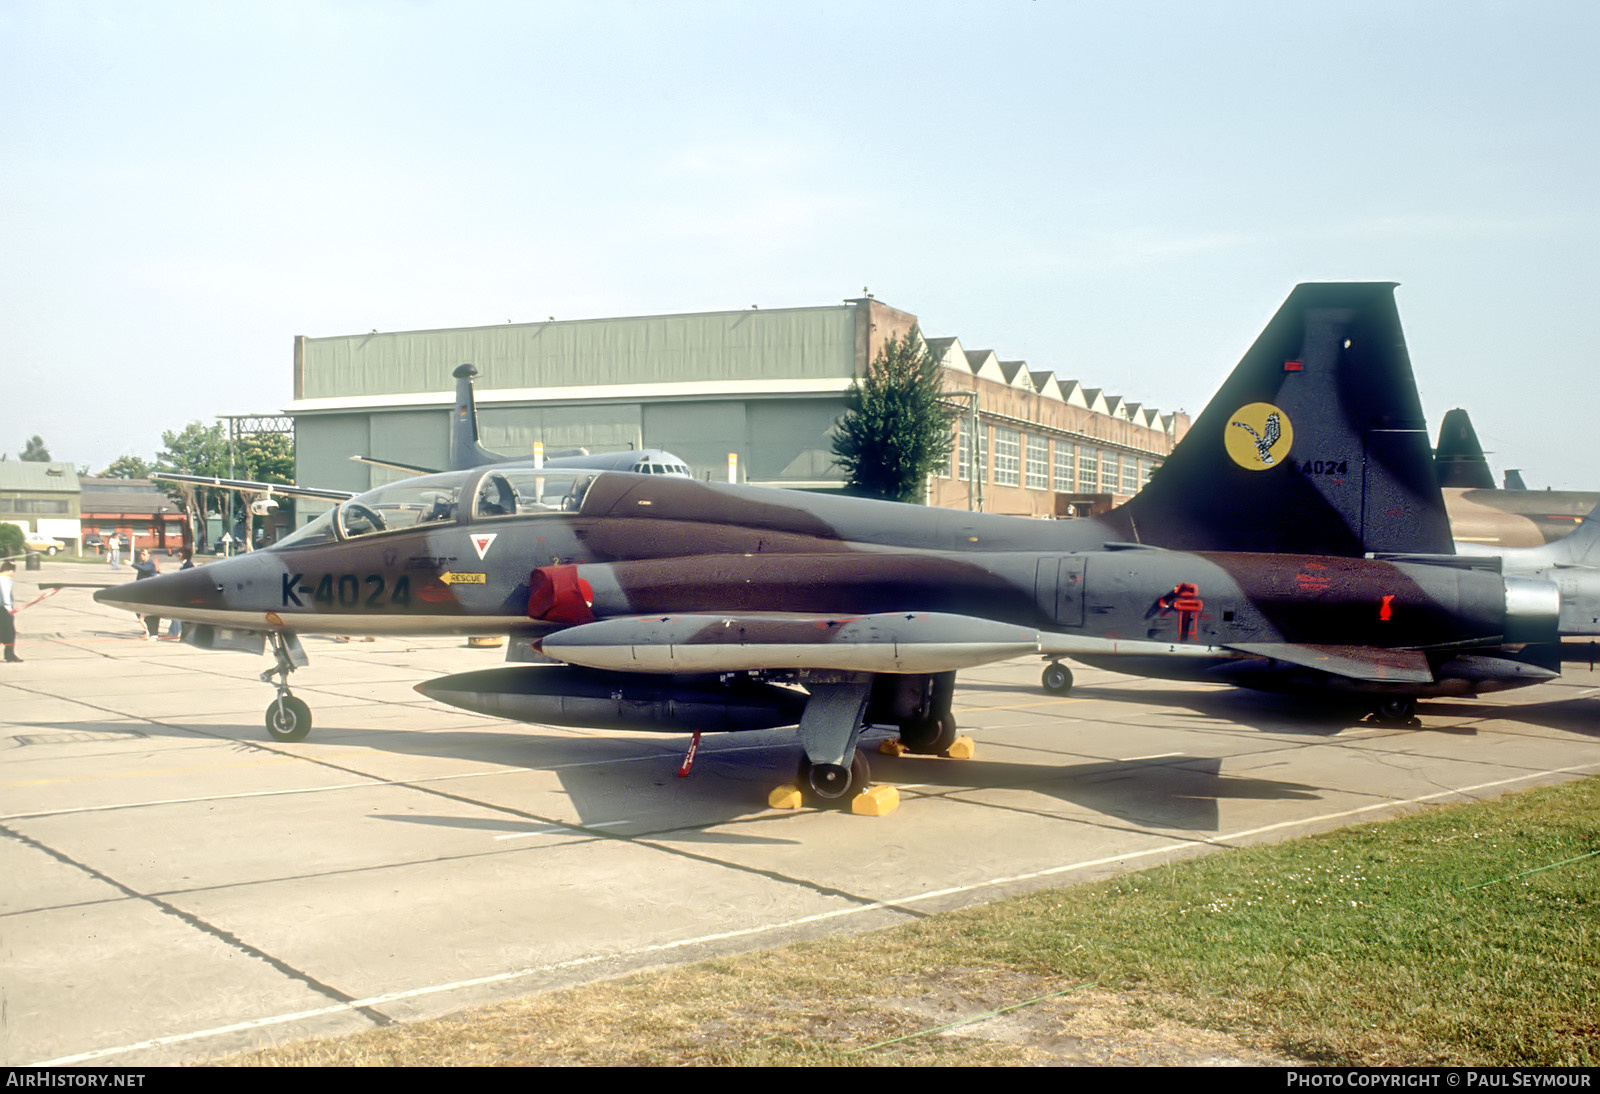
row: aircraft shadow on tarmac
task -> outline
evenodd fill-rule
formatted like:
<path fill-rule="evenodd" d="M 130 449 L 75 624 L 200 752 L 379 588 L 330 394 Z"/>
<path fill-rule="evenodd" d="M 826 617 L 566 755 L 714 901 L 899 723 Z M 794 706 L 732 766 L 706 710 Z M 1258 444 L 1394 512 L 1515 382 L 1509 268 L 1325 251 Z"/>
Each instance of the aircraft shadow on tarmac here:
<path fill-rule="evenodd" d="M 1363 723 L 1366 715 L 1358 701 L 1345 701 L 1335 697 L 1321 700 L 1234 688 L 1228 689 L 1149 686 L 1123 688 L 1107 685 L 1082 685 L 1072 688 L 1070 698 L 1103 701 L 1119 704 L 1132 703 L 1187 710 L 1197 716 L 1263 732 L 1328 737 Z"/>
<path fill-rule="evenodd" d="M 521 802 L 499 789 L 491 796 L 452 780 L 451 797 L 468 796 L 490 809 L 503 805 L 534 815 L 520 819 L 394 816 L 395 821 L 515 830 L 524 823 L 532 833 L 552 824 L 625 836 L 669 832 L 714 843 L 791 842 L 738 832 L 692 832 L 735 821 L 780 820 L 793 814 L 768 809 L 767 791 L 793 777 L 801 752 L 792 730 L 756 731 L 705 737 L 688 778 L 677 778 L 687 738 L 592 731 L 575 740 L 567 731 L 551 737 L 534 728 L 505 734 L 503 724 L 486 720 L 485 731 L 470 727 L 421 733 L 396 728 L 320 727 L 320 744 L 351 745 L 399 755 L 425 755 L 506 766 L 506 777 L 516 777 L 521 768 L 553 771 L 569 804 L 559 808 L 535 795 Z M 1315 800 L 1321 791 L 1307 784 L 1225 775 L 1222 758 L 1178 755 L 1153 760 L 1025 763 L 989 760 L 879 755 L 875 746 L 894 734 L 875 730 L 862 738 L 877 781 L 915 793 L 943 795 L 988 807 L 1057 815 L 1047 801 L 1033 808 L 1014 796 L 998 805 L 993 792 L 1024 790 L 1140 827 L 1206 832 L 1218 829 L 1219 799 Z M 289 755 L 296 747 L 253 741 L 254 726 L 73 721 L 37 724 L 39 744 L 161 737 L 212 737 Z M 336 765 L 381 777 L 379 769 L 340 758 Z M 321 750 L 307 750 L 308 762 L 326 758 Z M 1149 703 L 1150 692 L 1128 695 Z M 414 784 L 424 790 L 430 786 L 425 776 Z M 1219 715 L 1238 721 L 1237 711 Z"/>
<path fill-rule="evenodd" d="M 1583 697 L 1565 700 L 1523 704 L 1510 702 L 1491 706 L 1493 699 L 1482 702 L 1438 700 L 1430 701 L 1419 707 L 1419 715 L 1481 719 L 1488 717 L 1504 719 L 1592 738 L 1600 738 L 1600 697 Z"/>
<path fill-rule="evenodd" d="M 1222 758 L 1175 755 L 1156 759 L 1033 764 L 985 760 L 960 761 L 908 756 L 873 766 L 884 782 L 912 786 L 924 792 L 944 790 L 987 805 L 994 805 L 993 791 L 1021 789 L 1120 820 L 1140 828 L 1214 832 L 1220 827 L 1218 803 L 1223 800 L 1319 800 L 1323 789 L 1303 783 L 1224 774 Z M 1000 807 L 1054 815 L 1057 811 L 1046 806 L 1032 807 L 1013 799 Z"/>

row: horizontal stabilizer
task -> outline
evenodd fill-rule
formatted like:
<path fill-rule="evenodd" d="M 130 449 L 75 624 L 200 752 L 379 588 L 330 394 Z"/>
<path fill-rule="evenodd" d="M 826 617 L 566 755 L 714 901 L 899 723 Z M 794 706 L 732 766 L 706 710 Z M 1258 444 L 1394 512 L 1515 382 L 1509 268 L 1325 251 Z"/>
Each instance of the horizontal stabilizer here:
<path fill-rule="evenodd" d="M 1388 683 L 1432 683 L 1434 678 L 1426 657 L 1418 651 L 1387 649 L 1369 646 L 1321 645 L 1287 643 L 1230 643 L 1228 648 L 1244 653 L 1273 659 L 1352 679 Z"/>
<path fill-rule="evenodd" d="M 438 473 L 440 469 L 430 468 L 360 455 L 353 455 L 349 457 L 352 462 L 356 462 L 391 470 L 399 471 L 408 475 L 417 476 Z"/>
<path fill-rule="evenodd" d="M 151 480 L 191 484 L 292 497 L 300 497 L 325 500 L 342 501 L 353 496 L 352 492 L 303 487 L 287 484 L 268 483 L 256 481 L 160 472 L 154 472 L 149 475 Z"/>
<path fill-rule="evenodd" d="M 1412 563 L 1448 567 L 1463 570 L 1474 570 L 1497 574 L 1502 572 L 1502 556 L 1496 552 L 1492 554 L 1459 554 L 1445 555 L 1410 553 L 1383 553 L 1370 556 L 1378 560 L 1396 563 Z"/>
<path fill-rule="evenodd" d="M 567 628 L 544 639 L 540 646 L 547 655 L 572 664 L 615 671 L 666 673 L 701 673 L 780 669 L 823 669 L 866 672 L 933 673 L 950 671 L 1038 652 L 1040 636 L 1031 629 L 953 614 L 909 612 L 854 616 L 750 615 L 674 615 L 609 619 Z"/>

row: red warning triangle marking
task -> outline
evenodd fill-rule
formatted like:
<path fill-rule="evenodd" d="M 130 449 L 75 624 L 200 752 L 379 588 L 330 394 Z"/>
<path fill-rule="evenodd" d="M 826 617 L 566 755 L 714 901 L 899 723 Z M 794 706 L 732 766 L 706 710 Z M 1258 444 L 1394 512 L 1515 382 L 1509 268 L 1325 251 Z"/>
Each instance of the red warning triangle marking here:
<path fill-rule="evenodd" d="M 495 532 L 485 534 L 471 534 L 470 539 L 480 560 L 484 559 L 486 554 L 497 535 Z"/>

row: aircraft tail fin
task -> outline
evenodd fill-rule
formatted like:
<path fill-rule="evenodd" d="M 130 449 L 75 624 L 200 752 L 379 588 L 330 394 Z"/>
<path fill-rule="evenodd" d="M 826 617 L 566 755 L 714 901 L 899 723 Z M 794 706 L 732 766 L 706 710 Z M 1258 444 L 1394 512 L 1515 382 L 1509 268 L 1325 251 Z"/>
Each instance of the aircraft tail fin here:
<path fill-rule="evenodd" d="M 479 441 L 478 421 L 473 388 L 473 379 L 479 372 L 474 365 L 465 362 L 452 372 L 456 382 L 456 397 L 450 425 L 450 470 L 462 470 L 485 465 L 507 462 L 516 459 L 484 448 Z"/>
<path fill-rule="evenodd" d="M 1505 469 L 1503 488 L 1508 491 L 1525 491 L 1527 488 L 1521 474 L 1520 469 Z"/>
<path fill-rule="evenodd" d="M 1459 407 L 1446 412 L 1441 422 L 1438 445 L 1434 455 L 1435 469 L 1441 488 L 1495 489 L 1495 482 L 1481 445 L 1466 411 Z"/>
<path fill-rule="evenodd" d="M 1129 539 L 1176 549 L 1360 555 L 1370 552 L 1454 553 L 1448 522 L 1433 466 L 1432 451 L 1390 283 L 1322 283 L 1297 286 L 1172 453 L 1140 493 L 1102 519 L 1125 528 Z"/>

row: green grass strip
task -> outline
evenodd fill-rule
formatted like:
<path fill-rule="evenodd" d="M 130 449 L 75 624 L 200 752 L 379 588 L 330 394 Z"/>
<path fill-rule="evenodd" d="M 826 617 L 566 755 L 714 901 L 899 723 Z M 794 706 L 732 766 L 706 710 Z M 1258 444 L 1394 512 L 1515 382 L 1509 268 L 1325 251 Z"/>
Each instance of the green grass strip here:
<path fill-rule="evenodd" d="M 1537 873 L 1592 857 L 1600 856 L 1600 851 L 1595 851 L 1513 874 L 1483 882 L 1458 891 L 1463 892 L 1496 884 Z"/>

